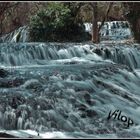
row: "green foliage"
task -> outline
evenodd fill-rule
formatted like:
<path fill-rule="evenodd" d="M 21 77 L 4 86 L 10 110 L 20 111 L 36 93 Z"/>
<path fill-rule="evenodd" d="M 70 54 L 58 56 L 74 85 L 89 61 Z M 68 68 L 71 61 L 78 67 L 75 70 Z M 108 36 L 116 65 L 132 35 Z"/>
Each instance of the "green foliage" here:
<path fill-rule="evenodd" d="M 30 23 L 30 36 L 32 41 L 61 41 L 66 40 L 64 41 L 76 39 L 76 36 L 82 33 L 84 33 L 84 25 L 83 27 L 81 23 L 75 23 L 75 18 L 72 14 L 72 10 L 66 5 L 65 5 L 62 3 L 52 2 L 54 3 L 49 3 L 46 9 L 42 9 L 35 15 L 31 18 Z"/>

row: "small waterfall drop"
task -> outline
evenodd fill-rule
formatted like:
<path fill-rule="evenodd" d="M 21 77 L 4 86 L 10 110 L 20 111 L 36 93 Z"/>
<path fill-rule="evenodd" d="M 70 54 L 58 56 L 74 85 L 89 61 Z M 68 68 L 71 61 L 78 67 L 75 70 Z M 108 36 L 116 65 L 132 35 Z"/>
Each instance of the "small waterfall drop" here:
<path fill-rule="evenodd" d="M 28 31 L 29 27 L 25 26 L 24 26 L 22 27 L 21 27 L 14 31 L 2 36 L 0 39 L 0 43 L 9 42 L 13 43 L 22 42 L 28 42 L 29 40 L 29 29 Z"/>
<path fill-rule="evenodd" d="M 101 29 L 100 34 L 101 38 L 101 42 L 103 40 L 117 40 L 128 39 L 132 37 L 132 33 L 131 32 L 129 23 L 126 21 L 114 21 L 110 22 L 105 22 Z M 84 23 L 85 27 L 85 31 L 90 32 L 88 33 L 92 34 L 92 24 L 90 23 Z M 102 22 L 98 22 L 98 27 L 101 23 Z"/>

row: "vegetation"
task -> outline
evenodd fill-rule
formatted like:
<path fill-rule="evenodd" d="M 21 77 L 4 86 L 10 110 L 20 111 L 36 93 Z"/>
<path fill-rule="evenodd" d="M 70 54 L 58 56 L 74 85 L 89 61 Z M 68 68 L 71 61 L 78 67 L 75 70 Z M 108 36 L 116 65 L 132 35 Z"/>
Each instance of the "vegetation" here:
<path fill-rule="evenodd" d="M 50 3 L 47 7 L 47 8 L 42 10 L 42 9 L 37 12 L 37 14 L 32 17 L 30 21 L 30 36 L 32 41 L 82 41 L 87 39 L 88 38 L 89 40 L 87 33 L 85 33 L 85 28 L 82 22 L 74 20 L 76 19 L 76 15 L 74 14 L 73 13 L 73 9 L 67 5 L 62 3 Z"/>
<path fill-rule="evenodd" d="M 124 4 L 123 2 L 124 10 L 124 15 L 131 25 L 131 29 L 132 29 L 135 40 L 140 43 L 140 5 L 139 3 L 131 2 L 125 2 Z"/>
<path fill-rule="evenodd" d="M 113 2 L 112 6 L 110 2 L 105 3 L 103 2 L 74 2 L 36 2 L 0 2 L 0 34 L 1 36 L 6 33 L 12 31 L 21 26 L 30 25 L 30 33 L 31 41 L 80 41 L 91 40 L 95 43 L 98 43 L 100 41 L 99 34 L 100 28 L 96 24 L 97 21 L 105 22 L 103 21 L 120 20 L 128 20 L 131 25 L 132 30 L 136 41 L 140 43 L 140 4 L 133 2 Z M 83 22 L 94 22 L 92 38 L 84 32 Z"/>

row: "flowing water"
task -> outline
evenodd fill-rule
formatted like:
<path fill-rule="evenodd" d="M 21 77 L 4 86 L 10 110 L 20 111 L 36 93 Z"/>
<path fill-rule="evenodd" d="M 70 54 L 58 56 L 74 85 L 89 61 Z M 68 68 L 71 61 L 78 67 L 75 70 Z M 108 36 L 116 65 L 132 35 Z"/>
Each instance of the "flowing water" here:
<path fill-rule="evenodd" d="M 101 42 L 103 40 L 117 40 L 128 39 L 132 37 L 132 33 L 131 32 L 129 23 L 126 21 L 114 21 L 110 22 L 105 22 L 100 31 Z M 90 23 L 84 23 L 85 27 L 85 30 L 91 34 L 92 34 L 92 24 Z M 102 25 L 101 24 L 101 22 L 98 22 L 98 26 Z"/>
<path fill-rule="evenodd" d="M 100 31 L 101 42 L 103 40 L 117 40 L 128 39 L 132 37 L 133 36 L 131 32 L 129 23 L 126 21 L 114 21 L 110 22 L 105 22 Z M 30 42 L 29 37 L 29 27 L 27 26 L 23 26 L 16 30 L 1 37 L 0 38 L 0 43 L 10 42 L 14 43 L 21 42 Z M 91 35 L 92 33 L 92 24 L 90 23 L 84 23 L 85 29 L 85 31 L 90 33 Z M 100 23 L 102 22 L 98 22 L 98 25 L 102 24 Z"/>
<path fill-rule="evenodd" d="M 113 44 L 106 44 L 102 43 L 98 44 L 84 43 L 29 43 L 22 42 L 18 43 L 9 42 L 9 43 L 0 43 L 0 60 L 1 68 L 3 68 L 9 72 L 8 76 L 4 78 L 0 78 L 0 127 L 2 131 L 5 130 L 9 133 L 21 137 L 27 137 L 30 133 L 33 137 L 50 138 L 111 138 L 130 137 L 136 138 L 140 137 L 140 76 L 140 44 L 130 44 L 128 45 L 119 43 Z M 122 113 L 122 114 L 133 120 L 134 124 L 126 128 L 123 121 L 111 118 L 109 121 L 107 118 L 110 111 L 114 111 L 119 109 Z"/>
<path fill-rule="evenodd" d="M 18 42 L 28 42 L 29 40 L 29 27 L 28 26 L 24 26 L 19 28 L 18 29 L 6 34 L 1 37 L 0 38 L 0 43 L 9 42 L 15 43 Z"/>

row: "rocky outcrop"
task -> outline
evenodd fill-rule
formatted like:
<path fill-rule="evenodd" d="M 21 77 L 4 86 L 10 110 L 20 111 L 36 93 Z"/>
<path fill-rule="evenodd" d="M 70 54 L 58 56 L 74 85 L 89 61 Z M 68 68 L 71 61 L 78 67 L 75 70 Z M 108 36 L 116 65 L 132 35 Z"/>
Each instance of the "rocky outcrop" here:
<path fill-rule="evenodd" d="M 13 79 L 0 79 L 0 87 L 5 88 L 17 87 L 23 84 L 24 80 L 20 78 L 17 78 Z"/>
<path fill-rule="evenodd" d="M 0 69 L 0 77 L 3 78 L 7 76 L 8 76 L 9 72 L 1 68 Z"/>

